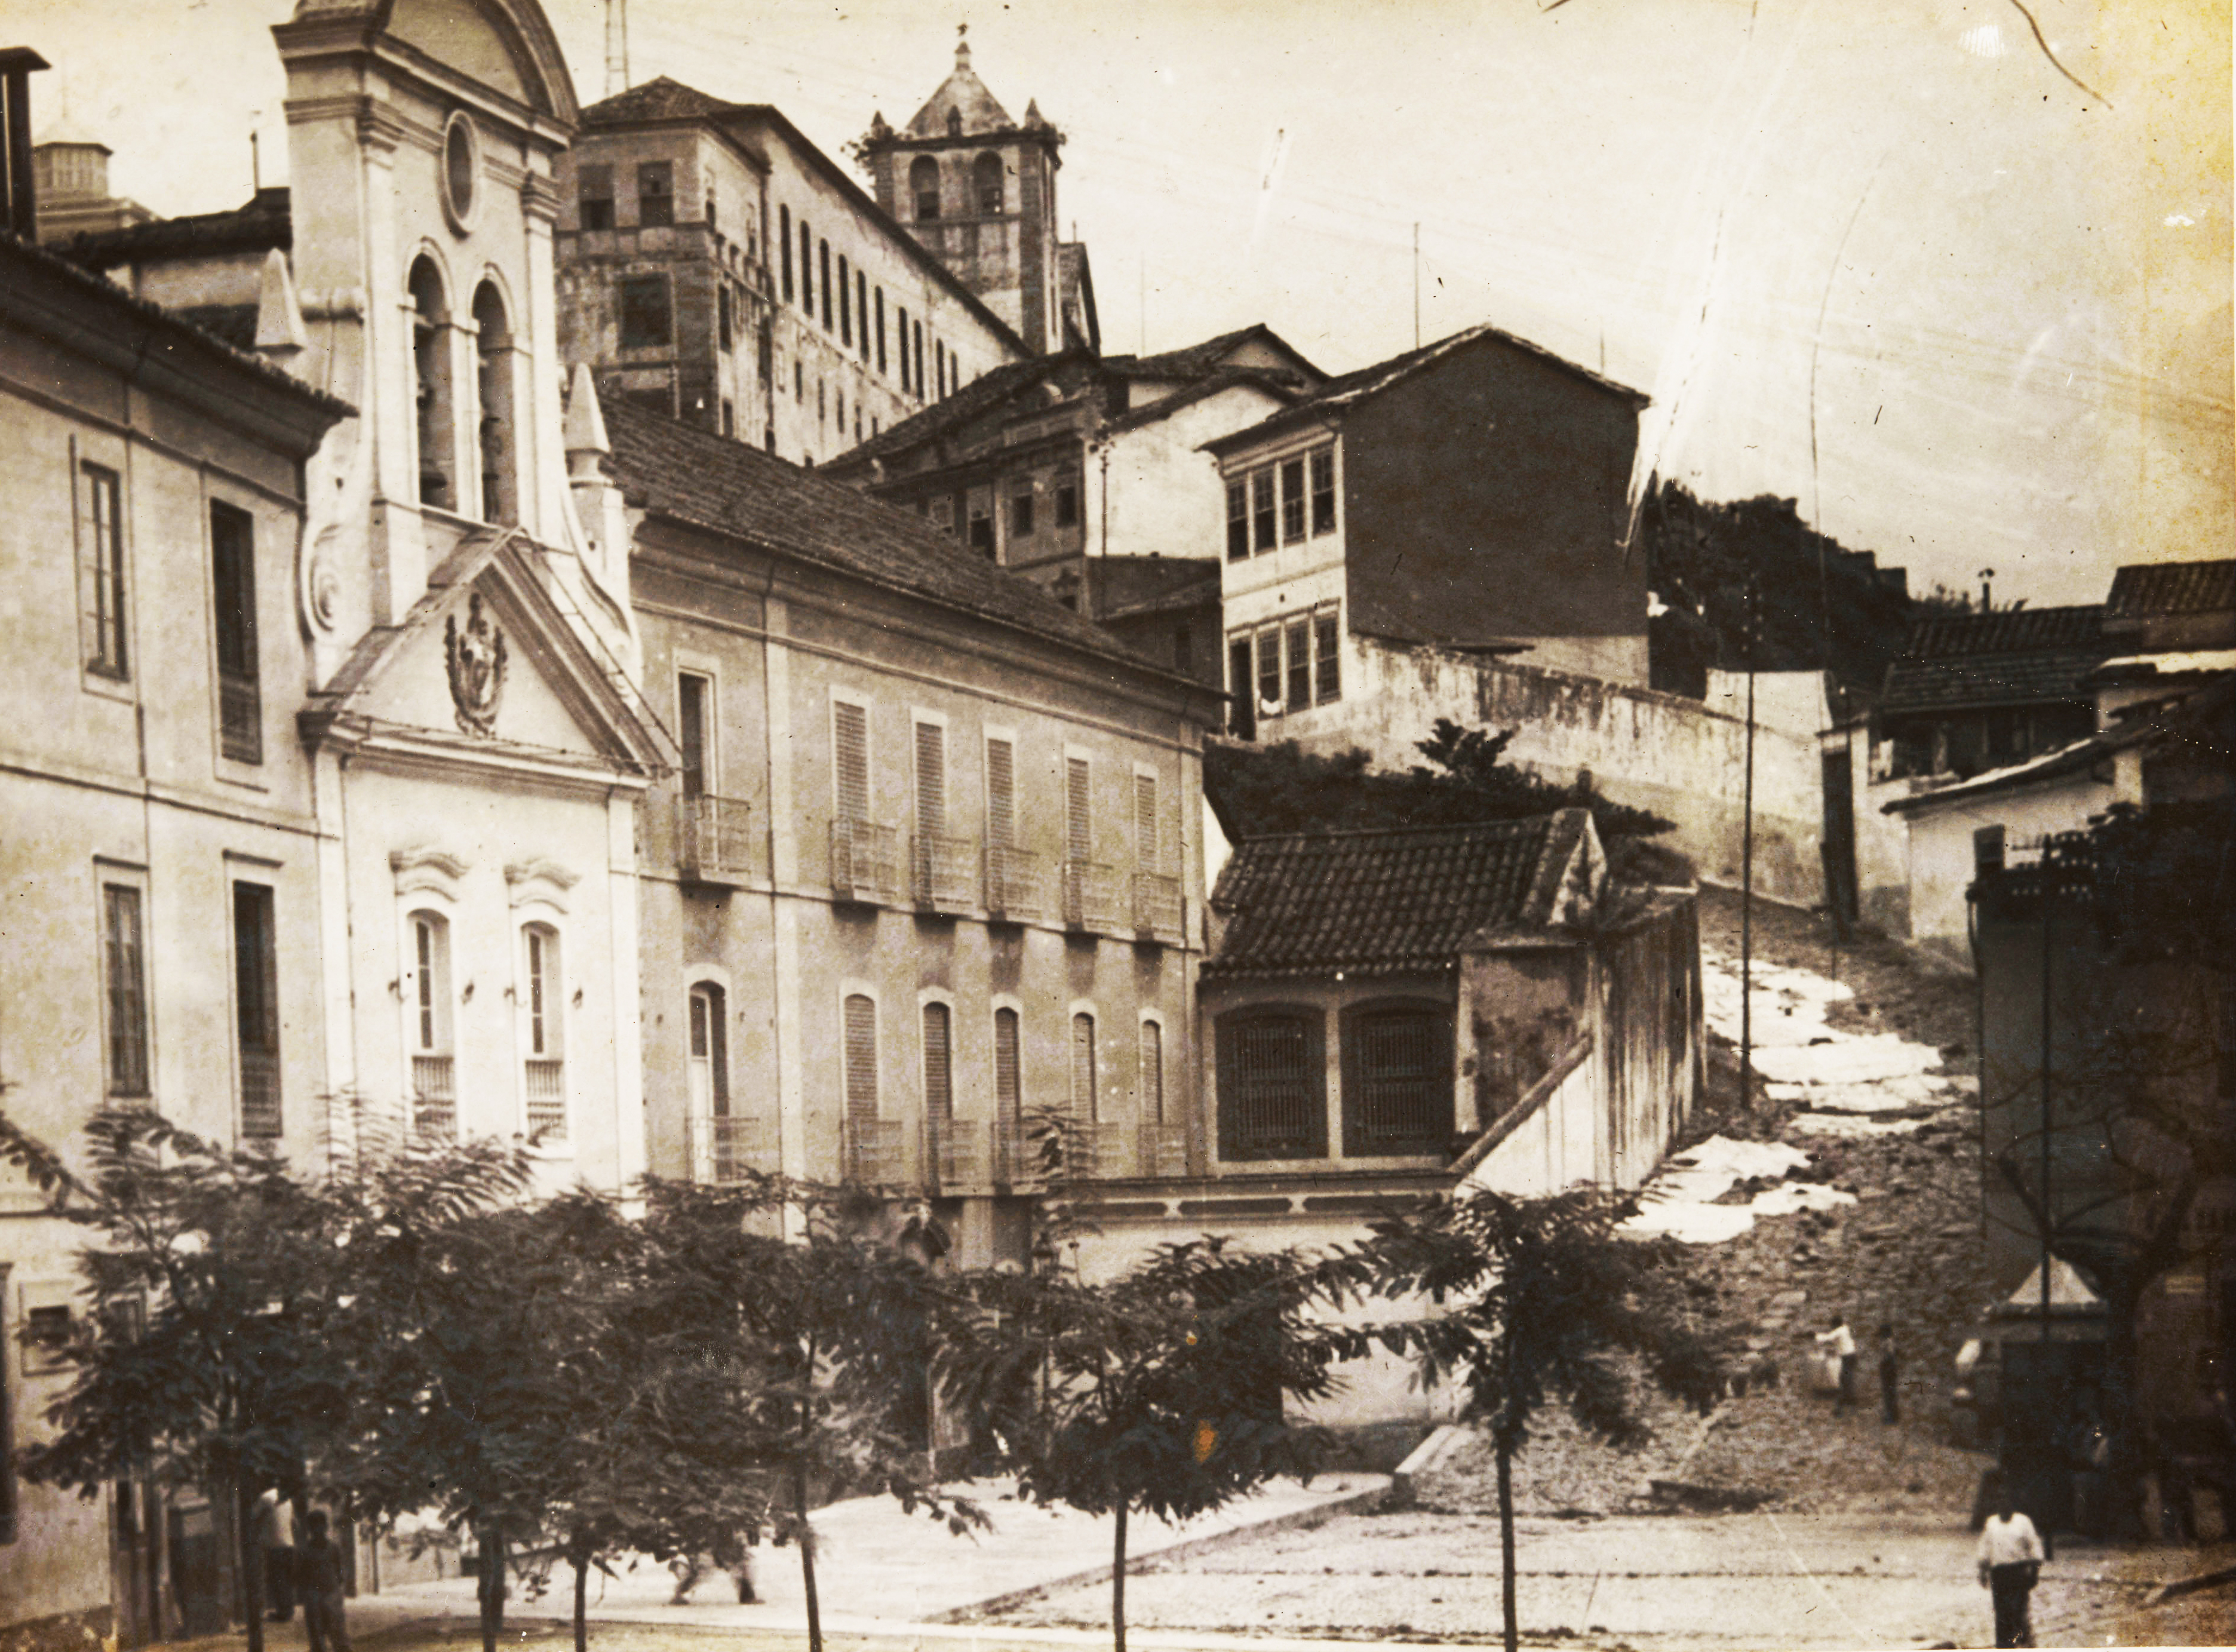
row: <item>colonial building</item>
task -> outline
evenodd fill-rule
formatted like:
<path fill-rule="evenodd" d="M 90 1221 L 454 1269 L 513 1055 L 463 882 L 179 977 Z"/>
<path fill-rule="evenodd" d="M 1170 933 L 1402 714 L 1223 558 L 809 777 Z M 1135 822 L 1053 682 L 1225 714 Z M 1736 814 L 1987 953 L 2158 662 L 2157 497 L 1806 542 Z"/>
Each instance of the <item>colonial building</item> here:
<path fill-rule="evenodd" d="M 860 148 L 873 178 L 876 202 L 999 315 L 1036 355 L 1100 347 L 1100 334 L 1085 245 L 1061 240 L 1056 187 L 1064 136 L 1029 102 L 1022 122 L 1014 122 L 971 68 L 969 44 L 958 40 L 954 71 L 901 131 L 896 132 L 877 114 Z"/>
<path fill-rule="evenodd" d="M 1204 933 L 1200 743 L 1219 715 L 1216 693 L 1139 655 L 1024 582 L 965 555 L 921 520 L 796 466 L 609 397 L 602 405 L 615 471 L 635 522 L 632 594 L 644 630 L 646 689 L 680 740 L 681 765 L 649 797 L 643 820 L 642 955 L 649 1164 L 658 1173 L 723 1181 L 747 1168 L 866 1184 L 935 1201 L 966 1262 L 1022 1256 L 1036 1175 L 1023 1129 L 1039 1109 L 1070 1117 L 1103 1178 L 1182 1174 L 1208 1151 L 1196 1119 L 1194 984 Z"/>
<path fill-rule="evenodd" d="M 560 344 L 568 360 L 590 363 L 602 385 L 646 406 L 801 463 L 820 463 L 904 420 L 996 367 L 1034 353 L 1006 317 L 911 235 L 773 107 L 723 102 L 662 76 L 586 109 L 576 142 L 559 161 Z"/>

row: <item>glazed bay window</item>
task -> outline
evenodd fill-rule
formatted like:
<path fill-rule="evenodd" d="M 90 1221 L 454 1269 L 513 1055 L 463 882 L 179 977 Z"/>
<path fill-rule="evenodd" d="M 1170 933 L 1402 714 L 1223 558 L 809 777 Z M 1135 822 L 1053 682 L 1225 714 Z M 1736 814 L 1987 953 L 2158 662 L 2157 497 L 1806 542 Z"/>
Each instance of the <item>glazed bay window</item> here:
<path fill-rule="evenodd" d="M 1305 711 L 1341 700 L 1341 617 L 1339 605 L 1329 604 L 1312 613 L 1230 635 L 1230 693 L 1242 694 L 1254 660 L 1254 716 L 1272 716 Z M 1254 727 L 1245 732 L 1240 713 L 1231 713 L 1231 730 L 1243 738 L 1254 737 Z"/>
<path fill-rule="evenodd" d="M 641 163 L 637 169 L 638 190 L 638 222 L 643 227 L 671 227 L 674 222 L 672 168 L 668 161 Z"/>
<path fill-rule="evenodd" d="M 664 273 L 623 276 L 618 283 L 620 345 L 622 349 L 644 349 L 665 347 L 673 341 L 672 314 L 669 280 Z"/>
<path fill-rule="evenodd" d="M 1326 1153 L 1325 1039 L 1322 1011 L 1312 1006 L 1267 1005 L 1236 1010 L 1219 1017 L 1215 1029 L 1220 1155 L 1226 1161 L 1319 1158 Z"/>
<path fill-rule="evenodd" d="M 266 885 L 238 881 L 233 885 L 233 931 L 240 1086 L 240 1129 L 244 1136 L 271 1138 L 281 1135 L 283 1128 L 280 1055 L 280 1015 L 277 1004 L 276 933 L 273 891 Z"/>
<path fill-rule="evenodd" d="M 219 502 L 211 505 L 212 578 L 220 748 L 226 759 L 254 765 L 261 761 L 261 706 L 252 518 L 246 512 Z"/>
<path fill-rule="evenodd" d="M 577 210 L 579 228 L 585 231 L 613 230 L 615 222 L 613 169 L 610 165 L 588 164 L 579 167 Z"/>
<path fill-rule="evenodd" d="M 563 992 L 559 933 L 548 924 L 529 924 L 521 931 L 523 984 L 520 994 L 523 1026 L 523 1116 L 526 1130 L 532 1140 L 562 1142 L 568 1138 L 562 1037 Z"/>

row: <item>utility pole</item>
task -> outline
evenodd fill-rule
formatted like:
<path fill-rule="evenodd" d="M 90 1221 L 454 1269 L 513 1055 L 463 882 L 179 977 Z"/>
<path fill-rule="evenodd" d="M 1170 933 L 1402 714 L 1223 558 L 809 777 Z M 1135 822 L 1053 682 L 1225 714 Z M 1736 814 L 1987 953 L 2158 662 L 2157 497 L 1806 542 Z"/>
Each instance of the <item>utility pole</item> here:
<path fill-rule="evenodd" d="M 1741 939 L 1742 985 L 1739 1097 L 1742 1112 L 1752 1114 L 1752 964 L 1753 801 L 1754 773 L 1756 674 L 1759 626 L 1759 576 L 1751 570 L 1746 585 L 1746 696 L 1743 819 Z"/>

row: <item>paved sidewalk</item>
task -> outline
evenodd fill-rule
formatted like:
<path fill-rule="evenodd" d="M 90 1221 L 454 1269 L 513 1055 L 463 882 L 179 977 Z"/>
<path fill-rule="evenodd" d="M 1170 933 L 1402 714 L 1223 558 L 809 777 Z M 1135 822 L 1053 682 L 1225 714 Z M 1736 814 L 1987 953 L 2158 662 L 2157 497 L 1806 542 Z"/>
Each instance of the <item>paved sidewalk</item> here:
<path fill-rule="evenodd" d="M 989 1482 L 955 1489 L 976 1498 L 994 1523 L 992 1530 L 957 1538 L 920 1514 L 910 1517 L 889 1497 L 852 1499 L 830 1505 L 812 1516 L 819 1543 L 816 1570 L 823 1627 L 833 1635 L 913 1636 L 926 1644 L 991 1647 L 984 1634 L 957 1622 L 1049 1592 L 1108 1582 L 1114 1523 L 1063 1509 L 1041 1509 L 1008 1498 L 1006 1483 Z M 740 1605 L 727 1575 L 710 1573 L 685 1607 L 669 1605 L 674 1581 L 664 1567 L 644 1561 L 611 1578 L 592 1576 L 588 1615 L 601 1622 L 799 1634 L 806 1626 L 804 1585 L 796 1549 L 762 1549 L 756 1576 L 761 1604 Z M 1346 1473 L 1319 1476 L 1305 1486 L 1286 1480 L 1176 1528 L 1137 1515 L 1128 1524 L 1128 1563 L 1154 1557 L 1167 1561 L 1240 1535 L 1307 1525 L 1378 1504 L 1391 1484 L 1386 1475 Z M 477 1619 L 473 1579 L 454 1578 L 393 1588 L 351 1603 L 351 1623 L 361 1634 L 417 1621 L 461 1629 Z M 524 1599 L 516 1587 L 506 1607 L 509 1623 L 570 1617 L 572 1575 L 561 1569 L 541 1600 Z M 1074 1636 L 1059 1634 L 1053 1643 L 1073 1644 Z M 1167 1644 L 1198 1644 L 1184 1636 Z"/>

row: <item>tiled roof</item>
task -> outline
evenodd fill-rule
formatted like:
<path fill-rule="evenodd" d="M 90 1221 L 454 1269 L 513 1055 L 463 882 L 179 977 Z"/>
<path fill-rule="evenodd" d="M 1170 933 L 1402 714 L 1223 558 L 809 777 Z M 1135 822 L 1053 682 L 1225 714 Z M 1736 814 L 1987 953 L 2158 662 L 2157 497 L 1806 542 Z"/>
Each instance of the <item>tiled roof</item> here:
<path fill-rule="evenodd" d="M 734 440 L 698 430 L 613 396 L 601 398 L 620 486 L 629 502 L 657 516 L 749 541 L 757 546 L 1059 642 L 1135 671 L 1174 681 L 1190 681 L 1168 666 L 1154 662 L 1048 596 L 1029 580 L 990 564 L 916 516 Z"/>
<path fill-rule="evenodd" d="M 215 336 L 238 350 L 253 350 L 258 323 L 258 306 L 249 305 L 207 305 L 174 307 L 171 313 L 182 320 Z"/>
<path fill-rule="evenodd" d="M 1229 918 L 1218 950 L 1201 967 L 1205 979 L 1317 976 L 1339 970 L 1353 977 L 1441 971 L 1450 965 L 1469 938 L 1484 928 L 1523 929 L 1544 924 L 1555 891 L 1549 885 L 1570 856 L 1589 818 L 1582 809 L 1517 821 L 1250 839 L 1236 846 L 1211 899 Z"/>
<path fill-rule="evenodd" d="M 960 132 L 968 135 L 1010 129 L 1015 124 L 970 66 L 968 44 L 957 44 L 956 68 L 908 123 L 909 135 L 921 138 L 937 138 L 950 135 L 950 114 L 960 115 Z"/>
<path fill-rule="evenodd" d="M 663 120 L 719 117 L 740 107 L 661 76 L 588 106 L 582 111 L 584 127 L 615 126 Z"/>
<path fill-rule="evenodd" d="M 1123 378 L 1154 379 L 1191 379 L 1206 376 L 1227 365 L 1229 355 L 1246 344 L 1262 341 L 1280 350 L 1309 369 L 1312 365 L 1268 326 L 1262 323 L 1213 337 L 1196 345 L 1143 356 L 1118 355 L 1104 358 L 1104 369 Z"/>
<path fill-rule="evenodd" d="M 2216 612 L 2236 609 L 2236 559 L 2126 565 L 2117 570 L 2103 613 L 2107 619 L 2119 620 Z"/>
<path fill-rule="evenodd" d="M 1904 655 L 1891 665 L 1878 708 L 1882 713 L 1947 710 L 2092 697 L 2082 692 L 2082 681 L 2112 651 L 2101 638 L 2102 608 L 2089 605 L 2064 608 L 2007 610 L 1980 615 L 1938 615 L 1913 622 Z"/>
<path fill-rule="evenodd" d="M 850 469 L 874 457 L 919 445 L 978 418 L 1018 392 L 1070 364 L 1093 361 L 1083 350 L 1002 365 L 990 370 L 943 399 L 861 443 L 831 461 L 829 468 Z"/>
<path fill-rule="evenodd" d="M 155 325 L 164 341 L 157 346 L 163 354 L 175 358 L 178 347 L 198 352 L 316 406 L 337 419 L 352 416 L 357 411 L 351 404 L 321 391 L 178 313 L 129 294 L 112 282 L 50 249 L 30 244 L 0 233 L 0 314 L 6 312 L 4 296 L 17 286 L 16 280 L 4 267 L 16 260 L 122 313 Z"/>
<path fill-rule="evenodd" d="M 81 233 L 57 245 L 54 251 L 89 269 L 106 270 L 124 265 L 181 257 L 293 248 L 289 188 L 276 187 L 262 189 L 240 207 L 220 212 L 156 220 L 114 230 Z"/>
<path fill-rule="evenodd" d="M 1338 413 L 1355 403 L 1378 394 L 1465 346 L 1488 338 L 1532 355 L 1570 375 L 1629 401 L 1635 407 L 1647 406 L 1651 398 L 1570 361 L 1538 345 L 1488 324 L 1481 324 L 1370 366 L 1330 380 L 1294 406 L 1272 415 L 1259 425 L 1204 444 L 1213 451 L 1225 451 L 1293 424 Z"/>
<path fill-rule="evenodd" d="M 1134 408 L 1110 421 L 1108 431 L 1115 433 L 1133 430 L 1165 419 L 1227 389 L 1245 386 L 1260 389 L 1278 401 L 1292 402 L 1301 395 L 1302 377 L 1291 371 L 1249 366 L 1224 366 L 1153 402 Z"/>

